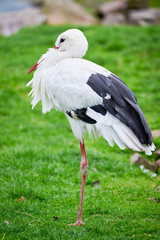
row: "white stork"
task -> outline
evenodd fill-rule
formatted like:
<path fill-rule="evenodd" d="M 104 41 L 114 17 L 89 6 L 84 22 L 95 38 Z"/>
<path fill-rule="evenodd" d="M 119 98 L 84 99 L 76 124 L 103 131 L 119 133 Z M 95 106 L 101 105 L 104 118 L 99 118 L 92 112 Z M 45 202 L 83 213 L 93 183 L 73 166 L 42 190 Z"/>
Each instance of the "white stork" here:
<path fill-rule="evenodd" d="M 80 198 L 79 208 L 77 221 L 74 225 L 82 225 L 82 209 L 84 188 L 88 165 L 83 138 L 84 133 L 88 132 L 90 136 L 102 136 L 112 147 L 116 143 L 122 149 L 127 147 L 135 151 L 144 151 L 147 155 L 151 155 L 155 147 L 152 140 L 152 136 L 148 125 L 143 113 L 138 104 L 134 94 L 121 79 L 106 69 L 94 63 L 81 58 L 85 55 L 88 48 L 88 43 L 86 38 L 80 30 L 76 29 L 70 29 L 61 34 L 57 39 L 54 47 L 49 49 L 28 72 L 29 73 L 36 70 L 32 79 L 26 86 L 32 85 L 32 89 L 30 93 L 32 97 L 32 109 L 41 99 L 42 103 L 42 112 L 45 113 L 53 109 L 61 111 L 65 114 L 68 119 L 75 137 L 79 140 L 81 151 L 81 168 L 82 176 Z"/>

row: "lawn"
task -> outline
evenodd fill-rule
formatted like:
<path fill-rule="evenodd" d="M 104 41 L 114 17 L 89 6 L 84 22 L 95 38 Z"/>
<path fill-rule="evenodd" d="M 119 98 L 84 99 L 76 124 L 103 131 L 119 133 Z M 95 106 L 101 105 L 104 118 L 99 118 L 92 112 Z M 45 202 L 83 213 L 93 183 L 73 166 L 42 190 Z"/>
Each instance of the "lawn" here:
<path fill-rule="evenodd" d="M 53 110 L 49 113 L 43 115 L 41 111 L 41 103 L 32 111 L 28 94 L 30 89 L 25 86 L 32 76 L 25 74 L 29 69 L 48 48 L 53 46 L 57 36 L 63 31 L 69 28 L 68 26 L 43 26 L 23 29 L 18 33 L 6 38 L 0 35 L 0 66 L 1 70 L 0 87 L 0 121 L 1 125 L 0 146 L 0 239 L 7 240 L 44 240 L 75 239 L 98 240 L 102 239 L 113 240 L 137 240 L 160 239 L 160 197 L 156 187 L 160 184 L 160 176 L 154 177 L 150 174 L 142 172 L 138 166 L 131 166 L 129 160 L 133 152 L 128 149 L 122 151 L 116 146 L 112 148 L 101 138 L 94 141 L 85 136 L 86 149 L 89 163 L 89 168 L 84 196 L 83 218 L 85 225 L 81 227 L 67 226 L 76 221 L 78 209 L 81 177 L 80 168 L 80 155 L 79 144 L 73 135 L 68 122 L 62 113 Z M 160 102 L 160 44 L 159 40 L 160 30 L 158 26 L 145 27 L 123 26 L 111 27 L 97 26 L 81 27 L 89 41 L 89 49 L 85 58 L 104 66 L 122 78 L 134 92 L 152 130 L 160 128 L 160 118 L 159 114 Z M 92 185 L 95 180 L 100 180 L 100 186 L 96 188 Z M 160 147 L 159 139 L 155 139 L 153 143 Z M 155 155 L 147 158 L 154 163 Z"/>

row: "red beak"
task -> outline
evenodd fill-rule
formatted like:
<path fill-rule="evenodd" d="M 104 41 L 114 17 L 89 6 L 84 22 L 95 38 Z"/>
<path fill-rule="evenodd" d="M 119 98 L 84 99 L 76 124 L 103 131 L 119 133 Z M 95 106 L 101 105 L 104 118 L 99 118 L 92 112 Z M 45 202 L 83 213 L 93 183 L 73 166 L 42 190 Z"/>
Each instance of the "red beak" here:
<path fill-rule="evenodd" d="M 54 46 L 53 48 L 58 50 L 59 48 L 60 47 Z"/>
<path fill-rule="evenodd" d="M 40 63 L 36 62 L 27 73 L 28 74 L 37 69 L 37 68 Z M 60 47 L 54 46 L 53 48 L 58 50 L 59 48 Z M 43 61 L 43 60 L 42 59 L 42 61 Z"/>
<path fill-rule="evenodd" d="M 27 73 L 28 74 L 35 70 L 36 68 L 37 70 L 38 62 L 36 62 Z"/>

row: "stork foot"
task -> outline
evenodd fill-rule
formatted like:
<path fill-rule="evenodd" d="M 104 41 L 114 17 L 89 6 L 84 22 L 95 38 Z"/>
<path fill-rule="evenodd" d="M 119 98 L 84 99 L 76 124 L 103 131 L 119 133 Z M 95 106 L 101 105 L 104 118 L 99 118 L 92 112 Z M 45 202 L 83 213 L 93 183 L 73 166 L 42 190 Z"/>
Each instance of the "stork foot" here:
<path fill-rule="evenodd" d="M 80 226 L 85 224 L 81 221 L 77 220 L 76 223 L 72 224 L 69 224 L 69 226 Z"/>

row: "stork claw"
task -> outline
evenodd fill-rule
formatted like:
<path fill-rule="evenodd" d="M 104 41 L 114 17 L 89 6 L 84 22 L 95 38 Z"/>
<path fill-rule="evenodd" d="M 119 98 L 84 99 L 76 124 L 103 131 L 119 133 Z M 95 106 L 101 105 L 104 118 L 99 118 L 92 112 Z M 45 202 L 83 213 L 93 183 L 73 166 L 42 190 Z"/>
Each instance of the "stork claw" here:
<path fill-rule="evenodd" d="M 77 219 L 76 223 L 72 224 L 67 224 L 70 226 L 80 226 L 85 224 L 81 221 L 78 221 Z"/>

